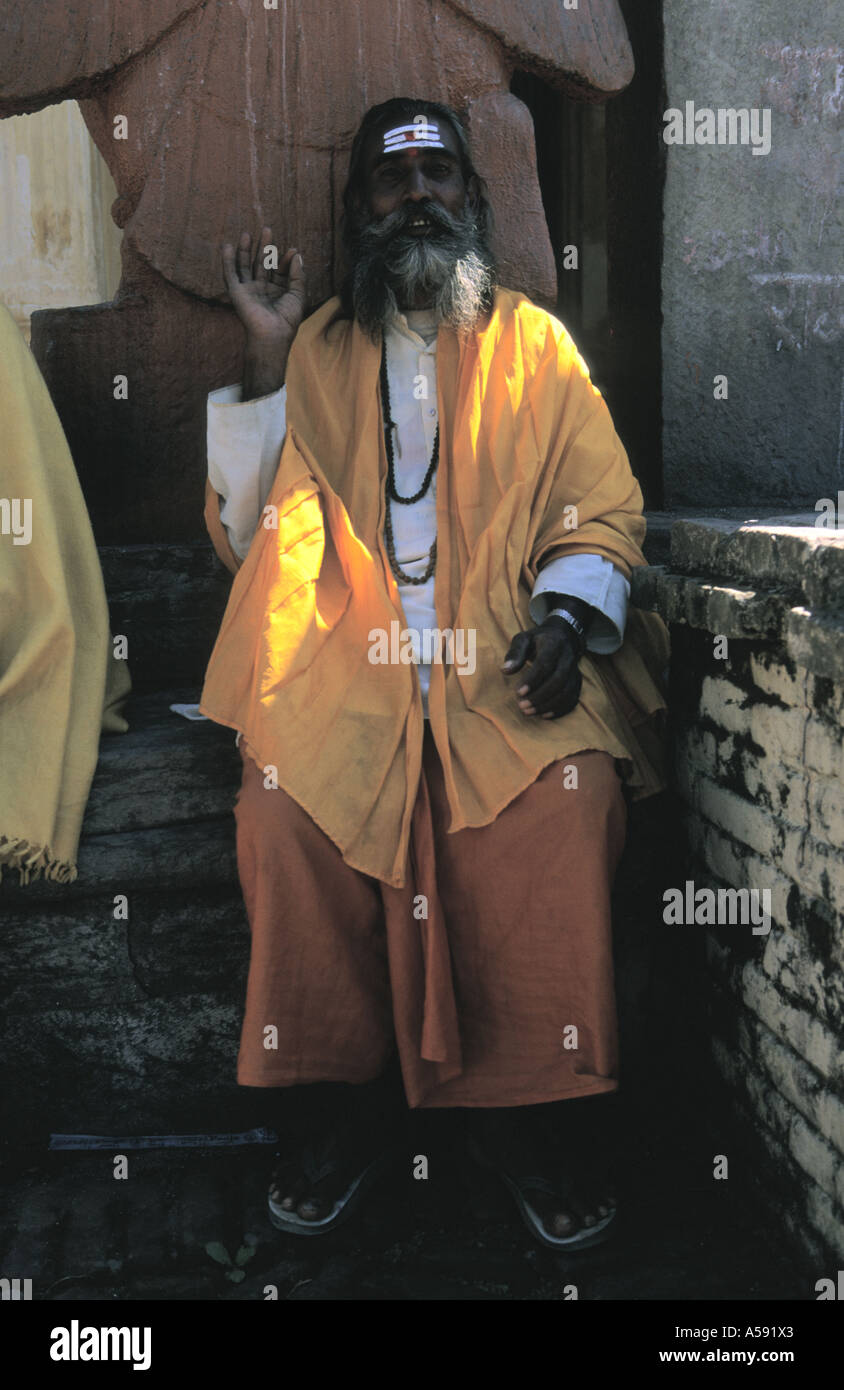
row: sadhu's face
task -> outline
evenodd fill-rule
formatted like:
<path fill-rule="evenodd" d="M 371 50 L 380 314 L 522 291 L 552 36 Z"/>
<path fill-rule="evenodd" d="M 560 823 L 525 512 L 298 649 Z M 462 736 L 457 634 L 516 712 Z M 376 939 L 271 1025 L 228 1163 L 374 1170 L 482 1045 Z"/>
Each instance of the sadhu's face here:
<path fill-rule="evenodd" d="M 362 176 L 343 231 L 350 268 L 350 290 L 355 320 L 375 342 L 398 311 L 423 307 L 434 311 L 439 321 L 461 330 L 471 330 L 490 300 L 494 281 L 494 264 L 478 219 L 482 204 L 482 185 L 477 177 L 463 178 L 458 138 L 449 124 L 423 113 L 417 119 L 397 124 L 395 118 L 380 122 L 364 141 Z"/>
<path fill-rule="evenodd" d="M 476 207 L 477 181 L 473 176 L 467 184 L 463 177 L 459 147 L 454 133 L 446 122 L 422 115 L 414 121 L 388 121 L 371 132 L 364 151 L 365 182 L 364 187 L 367 209 L 373 222 L 378 222 L 401 209 L 406 209 L 409 219 L 402 228 L 403 234 L 425 238 L 437 230 L 425 213 L 425 202 L 436 203 L 453 216 L 458 216 L 469 207 Z"/>

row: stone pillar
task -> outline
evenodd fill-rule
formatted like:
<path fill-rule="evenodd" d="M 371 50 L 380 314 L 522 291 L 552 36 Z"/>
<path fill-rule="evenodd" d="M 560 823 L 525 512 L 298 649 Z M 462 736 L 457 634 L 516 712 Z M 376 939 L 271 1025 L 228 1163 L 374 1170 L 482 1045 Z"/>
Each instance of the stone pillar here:
<path fill-rule="evenodd" d="M 111 205 L 118 194 L 113 179 L 92 140 L 75 101 L 67 101 L 32 115 L 12 117 L 0 123 L 0 186 L 5 190 L 0 205 L 0 295 L 29 339 L 30 315 L 36 310 L 110 302 L 120 281 L 120 234 L 111 217 Z"/>
<path fill-rule="evenodd" d="M 682 114 L 684 143 L 668 143 L 664 217 L 663 341 L 665 501 L 669 507 L 748 506 L 756 516 L 764 506 L 809 504 L 841 485 L 842 340 L 844 333 L 841 218 L 834 212 L 840 184 L 840 128 L 843 97 L 840 5 L 831 0 L 801 6 L 781 0 L 664 0 L 666 106 Z M 756 112 L 761 136 L 770 118 L 770 144 L 697 143 L 708 135 L 706 110 L 717 118 L 718 110 Z M 726 377 L 728 397 L 716 399 L 715 376 Z"/>

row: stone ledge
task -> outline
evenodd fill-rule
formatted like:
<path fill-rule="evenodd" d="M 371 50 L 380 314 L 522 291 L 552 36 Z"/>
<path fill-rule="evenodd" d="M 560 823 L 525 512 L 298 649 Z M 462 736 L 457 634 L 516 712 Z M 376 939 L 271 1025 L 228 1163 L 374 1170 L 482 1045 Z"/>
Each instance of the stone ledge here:
<path fill-rule="evenodd" d="M 114 920 L 112 899 L 104 896 L 74 905 L 48 903 L 4 912 L 4 968 L 0 990 L 2 1014 L 32 1014 L 53 1009 L 78 1010 L 137 1005 L 199 992 L 227 1003 L 239 997 L 248 955 L 248 925 L 240 891 L 186 887 L 181 892 L 151 893 L 128 886 L 129 920 Z"/>
<path fill-rule="evenodd" d="M 135 692 L 164 689 L 201 682 L 221 622 L 231 586 L 231 577 L 216 558 L 209 540 L 193 543 L 170 543 L 98 547 L 109 606 L 112 632 L 127 637 L 129 668 Z"/>
<path fill-rule="evenodd" d="M 634 569 L 631 580 L 631 600 L 640 608 L 657 611 L 667 622 L 678 623 L 729 638 L 782 643 L 788 657 L 804 670 L 839 684 L 844 683 L 844 529 L 814 527 L 812 513 L 745 521 L 730 516 L 677 517 L 671 526 L 670 565 L 652 565 Z"/>
<path fill-rule="evenodd" d="M 664 567 L 640 567 L 632 572 L 631 587 L 632 600 L 640 608 L 657 610 L 667 622 L 680 622 L 731 638 L 775 640 L 780 636 L 783 624 L 784 608 L 783 600 L 755 589 L 731 587 L 711 583 L 699 577 L 666 572 Z"/>
<path fill-rule="evenodd" d="M 190 721 L 169 709 L 172 703 L 197 703 L 199 687 L 187 687 L 149 695 L 131 697 L 124 712 L 130 729 L 125 733 L 105 735 L 101 739 L 97 767 L 83 823 L 83 839 L 108 834 L 230 817 L 241 776 L 242 765 L 233 730 L 209 721 Z"/>
<path fill-rule="evenodd" d="M 72 884 L 57 884 L 39 879 L 24 887 L 11 879 L 2 883 L 3 903 L 13 910 L 40 906 L 49 901 L 73 905 L 94 895 L 109 898 L 115 894 L 141 890 L 152 892 L 179 892 L 192 885 L 230 890 L 237 882 L 234 821 L 230 814 L 225 818 L 85 837 L 81 840 L 78 855 L 78 877 Z"/>
<path fill-rule="evenodd" d="M 138 890 L 179 892 L 188 887 L 237 888 L 233 808 L 243 767 L 232 730 L 209 721 L 188 721 L 168 708 L 174 702 L 196 703 L 199 691 L 197 687 L 183 687 L 151 695 L 130 697 L 125 710 L 130 730 L 101 737 L 98 762 L 83 822 L 78 855 L 78 877 L 71 885 L 38 880 L 22 888 L 14 871 L 5 874 L 0 885 L 0 902 L 6 912 L 26 914 L 72 904 L 77 912 L 79 901 L 92 896 L 106 902 L 110 893 Z"/>
<path fill-rule="evenodd" d="M 766 587 L 772 586 L 802 595 L 810 608 L 844 607 L 844 527 L 833 529 L 814 526 L 815 514 L 799 513 L 791 515 L 744 521 L 714 517 L 680 517 L 672 526 L 670 558 L 672 569 L 682 574 L 698 574 Z"/>

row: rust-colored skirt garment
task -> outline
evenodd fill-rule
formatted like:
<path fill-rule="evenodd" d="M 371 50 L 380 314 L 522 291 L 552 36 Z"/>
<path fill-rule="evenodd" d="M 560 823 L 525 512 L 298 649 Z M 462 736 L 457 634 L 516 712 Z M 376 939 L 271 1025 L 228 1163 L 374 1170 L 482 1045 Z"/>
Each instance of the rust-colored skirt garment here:
<path fill-rule="evenodd" d="M 410 1107 L 511 1107 L 609 1091 L 617 1086 L 617 1042 L 611 941 L 610 890 L 624 841 L 626 809 L 613 759 L 601 751 L 586 752 L 551 765 L 488 825 L 446 834 L 449 813 L 435 741 L 426 726 L 423 767 L 414 813 L 406 887 L 397 889 L 348 867 L 334 844 L 282 789 L 271 789 L 241 740 L 243 779 L 235 806 L 239 874 L 251 929 L 251 957 L 237 1076 L 241 1085 L 271 1087 L 323 1081 L 366 1082 L 380 1075 L 396 1047 Z"/>

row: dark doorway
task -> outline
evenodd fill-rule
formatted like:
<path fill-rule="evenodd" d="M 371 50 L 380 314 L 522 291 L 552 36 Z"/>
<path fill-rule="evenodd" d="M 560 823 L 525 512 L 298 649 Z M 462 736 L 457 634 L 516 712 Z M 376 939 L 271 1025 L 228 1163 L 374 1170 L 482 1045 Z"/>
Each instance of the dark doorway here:
<path fill-rule="evenodd" d="M 636 74 L 626 92 L 602 106 L 575 101 L 528 72 L 516 71 L 510 89 L 530 109 L 535 128 L 539 181 L 557 267 L 558 281 L 557 313 L 572 334 L 608 404 L 643 491 L 646 508 L 662 508 L 661 313 L 662 205 L 665 148 L 661 136 L 664 105 L 661 7 L 620 0 L 636 60 Z"/>

